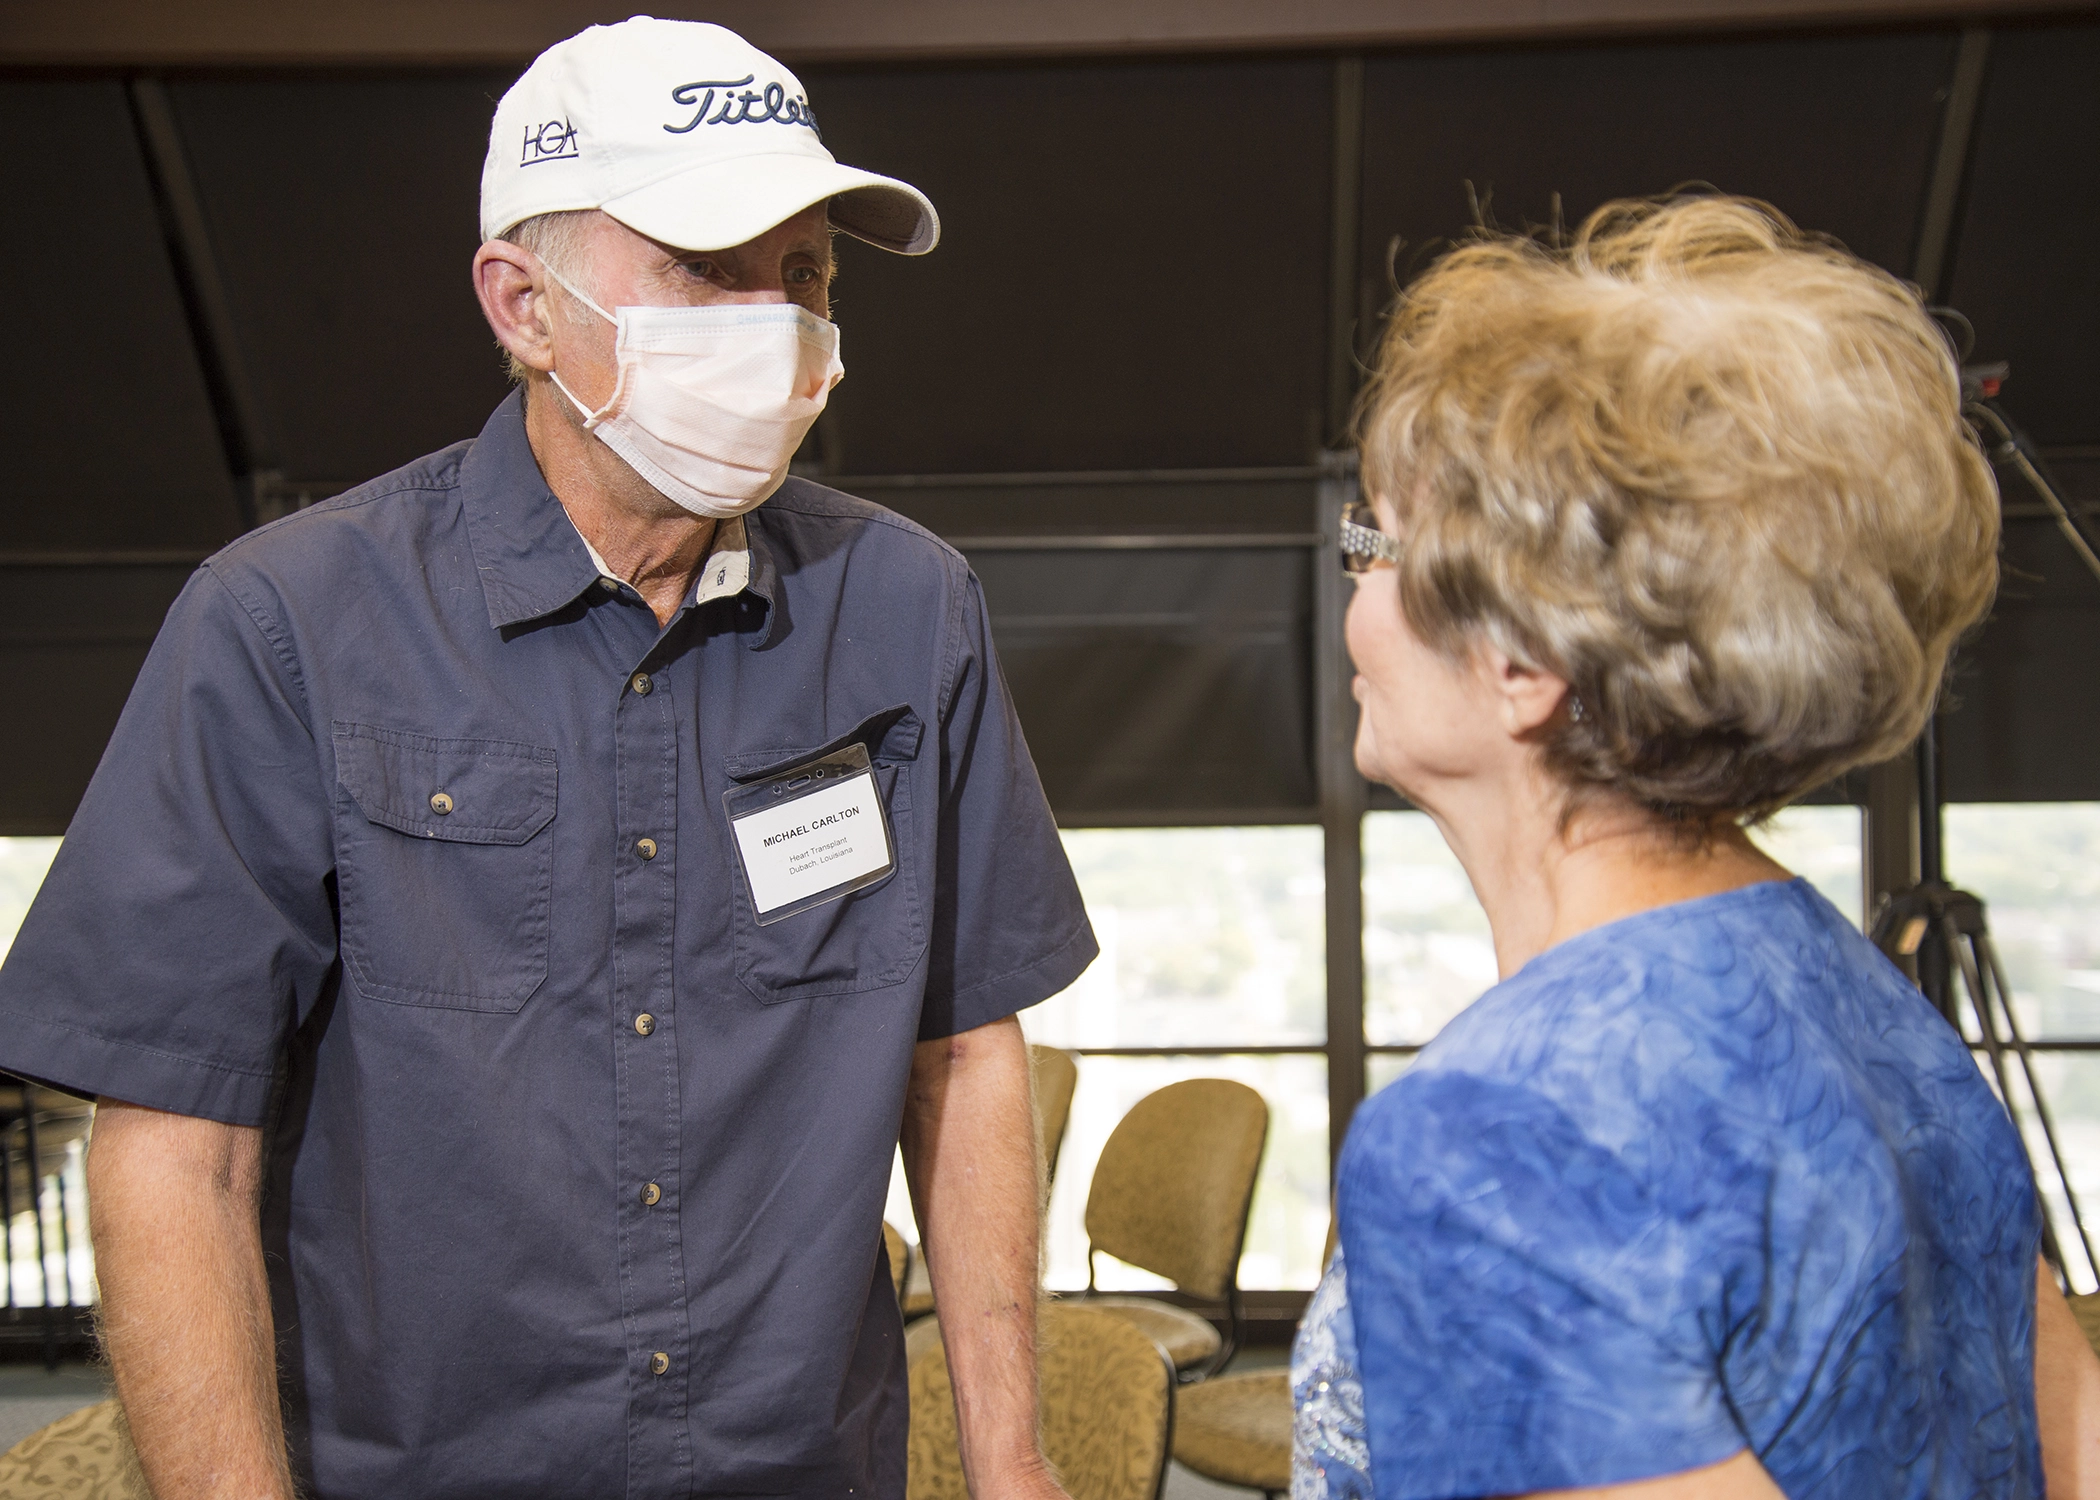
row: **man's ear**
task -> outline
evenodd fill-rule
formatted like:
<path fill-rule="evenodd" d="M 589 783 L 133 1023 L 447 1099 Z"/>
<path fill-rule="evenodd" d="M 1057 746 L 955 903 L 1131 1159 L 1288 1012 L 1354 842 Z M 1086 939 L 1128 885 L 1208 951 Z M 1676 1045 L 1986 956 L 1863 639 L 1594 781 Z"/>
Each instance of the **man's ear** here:
<path fill-rule="evenodd" d="M 1569 692 L 1567 681 L 1547 671 L 1518 663 L 1496 647 L 1483 645 L 1479 654 L 1480 668 L 1499 701 L 1501 721 L 1512 738 L 1527 739 L 1560 712 Z"/>
<path fill-rule="evenodd" d="M 553 370 L 555 360 L 551 326 L 552 308 L 545 272 L 537 258 L 521 247 L 504 240 L 485 241 L 474 257 L 472 272 L 477 296 L 485 316 L 499 343 L 525 367 L 544 372 Z"/>

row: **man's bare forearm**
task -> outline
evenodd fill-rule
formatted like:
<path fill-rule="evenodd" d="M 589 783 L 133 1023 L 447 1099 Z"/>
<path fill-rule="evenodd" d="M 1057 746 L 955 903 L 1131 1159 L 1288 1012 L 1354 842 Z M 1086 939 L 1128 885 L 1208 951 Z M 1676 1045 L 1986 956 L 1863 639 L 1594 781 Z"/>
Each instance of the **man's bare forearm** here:
<path fill-rule="evenodd" d="M 976 1498 L 1061 1495 L 1043 1464 L 1038 1441 L 1035 1314 L 1038 1293 L 1041 1195 L 1027 1046 L 1012 1019 L 919 1046 L 914 1061 L 903 1129 L 903 1155 L 927 1255 L 956 1397 L 964 1471 Z"/>
<path fill-rule="evenodd" d="M 157 1500 L 288 1500 L 292 1496 L 278 1395 L 272 1318 L 261 1246 L 259 1210 L 264 1154 L 261 1132 L 106 1100 L 99 1105 L 87 1162 L 92 1232 L 101 1291 L 104 1338 L 117 1389 L 145 1474 Z"/>

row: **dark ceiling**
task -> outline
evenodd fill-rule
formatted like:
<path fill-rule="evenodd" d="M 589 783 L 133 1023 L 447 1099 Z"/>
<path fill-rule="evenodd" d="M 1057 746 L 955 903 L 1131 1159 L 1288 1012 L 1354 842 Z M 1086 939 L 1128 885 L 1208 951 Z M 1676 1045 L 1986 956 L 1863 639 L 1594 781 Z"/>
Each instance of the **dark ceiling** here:
<path fill-rule="evenodd" d="M 1312 469 L 1329 431 L 1334 328 L 1362 343 L 1387 295 L 1386 255 L 1397 239 L 1401 272 L 1469 225 L 1469 190 L 1505 226 L 1575 218 L 1604 199 L 1698 181 L 1760 196 L 1902 273 L 1915 254 L 1958 43 L 1951 28 L 1373 52 L 1356 75 L 1332 54 L 807 68 L 804 73 L 840 159 L 915 180 L 940 204 L 947 236 L 934 256 L 904 261 L 846 243 L 837 305 L 849 373 L 807 457 L 954 536 L 1064 529 L 1196 534 L 1221 524 L 1289 539 L 1312 529 Z M 145 85 L 130 73 L 0 76 L 0 129 L 37 147 L 0 156 L 0 188 L 16 226 L 0 243 L 23 353 L 0 368 L 13 459 L 0 481 L 0 693 L 42 716 L 39 733 L 8 736 L 0 832 L 62 829 L 159 616 L 194 560 L 301 491 L 328 493 L 475 432 L 505 384 L 466 283 L 487 120 L 508 70 L 177 74 Z M 1308 803 L 1309 555 L 1279 540 L 1269 562 L 1234 568 L 979 555 L 1030 735 L 1068 818 L 1172 809 L 1287 811 Z M 1953 299 L 1975 321 L 1978 355 L 2012 361 L 2007 403 L 2084 491 L 2100 447 L 2100 24 L 2084 21 L 1996 29 L 1951 252 Z M 1971 660 L 2001 688 L 1971 691 L 1950 729 L 1950 779 L 1965 796 L 2099 796 L 2100 669 L 2048 643 L 2094 636 L 2100 587 L 2072 572 L 2045 529 L 2016 519 L 2019 586 Z M 1256 469 L 1224 510 L 1216 479 L 1070 491 L 896 489 L 895 475 Z M 161 86 L 224 306 L 214 314 L 139 101 Z M 1198 749 L 1235 745 L 1245 764 L 1188 781 Z M 1092 725 L 1128 719 L 1116 769 L 1102 761 Z M 1143 639 L 1102 634 L 1103 618 L 1169 618 Z M 253 392 L 246 433 L 227 394 L 229 379 Z M 1145 614 L 1169 577 L 1178 602 Z M 2077 684 L 2035 679 L 2045 658 Z"/>

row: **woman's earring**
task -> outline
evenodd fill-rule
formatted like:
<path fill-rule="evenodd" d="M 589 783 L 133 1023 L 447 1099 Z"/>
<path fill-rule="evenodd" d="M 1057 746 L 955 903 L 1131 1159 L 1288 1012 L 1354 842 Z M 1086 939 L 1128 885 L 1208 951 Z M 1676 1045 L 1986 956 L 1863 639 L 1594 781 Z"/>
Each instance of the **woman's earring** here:
<path fill-rule="evenodd" d="M 1568 717 L 1571 722 L 1578 723 L 1583 721 L 1585 717 L 1585 711 L 1583 703 L 1579 696 L 1569 693 L 1568 698 Z"/>

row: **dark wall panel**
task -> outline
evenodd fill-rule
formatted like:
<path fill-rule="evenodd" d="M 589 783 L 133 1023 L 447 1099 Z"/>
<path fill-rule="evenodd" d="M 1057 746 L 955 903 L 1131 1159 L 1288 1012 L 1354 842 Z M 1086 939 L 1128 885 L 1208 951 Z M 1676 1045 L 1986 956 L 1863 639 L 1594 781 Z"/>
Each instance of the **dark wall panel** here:
<path fill-rule="evenodd" d="M 977 552 L 970 557 L 984 584 L 1000 656 L 1049 800 L 1063 822 L 1141 812 L 1310 809 L 1315 800 L 1311 748 L 1311 582 L 1305 550 L 1253 548 L 1130 552 Z"/>
<path fill-rule="evenodd" d="M 50 568 L 0 567 L 0 702 L 9 705 L 10 727 L 0 768 L 0 835 L 62 834 L 100 758 L 137 673 L 170 605 L 190 577 L 190 567 L 140 568 Z"/>
<path fill-rule="evenodd" d="M 1956 253 L 1952 300 L 1977 326 L 1976 358 L 2010 360 L 2013 372 L 2003 397 L 2008 408 L 2042 444 L 2100 444 L 2100 26 L 2089 24 L 2003 33 L 1994 39 L 1987 89 L 1979 122 L 1970 192 Z"/>
<path fill-rule="evenodd" d="M 2044 801 L 2100 799 L 2100 690 L 2096 690 L 2096 645 L 2100 645 L 2100 584 L 2047 519 L 2017 519 L 2006 524 L 1998 601 L 1985 627 L 1958 655 L 1950 710 L 1941 718 L 1945 793 L 1955 801 Z M 2100 507 L 2100 458 L 2054 464 L 2055 475 L 2070 498 Z M 2033 497 L 2005 470 L 1999 475 L 2007 504 L 2032 509 Z"/>
<path fill-rule="evenodd" d="M 1401 271 L 1471 225 L 1463 184 L 1470 179 L 1504 229 L 1550 224 L 1552 193 L 1560 193 L 1568 227 L 1609 198 L 1657 194 L 1692 181 L 1770 200 L 1805 228 L 1836 234 L 1858 253 L 1903 274 L 1910 268 L 1955 41 L 1949 33 L 1874 37 L 1695 42 L 1418 55 L 1375 60 L 1367 67 L 1363 245 L 1367 315 L 1386 299 L 1385 258 L 1391 236 L 1404 236 Z"/>
<path fill-rule="evenodd" d="M 10 356 L 0 362 L 0 410 L 7 412 L 7 463 L 0 470 L 0 550 L 211 548 L 230 538 L 238 527 L 233 491 L 122 87 L 116 82 L 0 82 L 0 135 L 16 145 L 0 155 L 0 201 L 6 204 L 8 231 L 0 237 L 0 284 L 8 289 Z"/>
<path fill-rule="evenodd" d="M 1035 482 L 1002 484 L 896 481 L 877 476 L 841 479 L 840 487 L 898 511 L 960 547 L 983 537 L 1152 536 L 1191 534 L 1214 540 L 1222 535 L 1306 537 L 1318 531 L 1315 484 L 1310 474 L 1242 473 L 1174 481 L 1104 482 L 1092 475 L 1083 482 Z"/>
<path fill-rule="evenodd" d="M 356 482 L 475 433 L 506 389 L 498 350 L 473 298 L 469 266 L 476 246 L 479 178 L 495 103 L 510 75 L 450 73 L 377 79 L 316 77 L 190 81 L 174 86 L 175 103 L 232 300 L 242 355 L 250 368 L 281 469 L 293 480 Z"/>
<path fill-rule="evenodd" d="M 1318 439 L 1327 256 L 1330 65 L 1319 61 L 1225 61 L 1204 63 L 873 72 L 810 72 L 806 79 L 829 145 L 843 161 L 904 177 L 927 191 L 943 214 L 943 244 L 923 260 L 898 259 L 842 239 L 838 312 L 848 376 L 833 397 L 825 457 L 833 472 L 869 473 L 1196 467 L 1306 463 Z"/>
<path fill-rule="evenodd" d="M 1183 481 L 984 484 L 846 482 L 962 546 L 985 584 L 993 629 L 1026 733 L 1054 809 L 1067 823 L 1138 818 L 1173 810 L 1230 817 L 1266 817 L 1291 808 L 1308 817 L 1313 791 L 1309 742 L 1311 631 L 1307 541 L 1318 531 L 1313 478 L 1279 473 Z"/>

